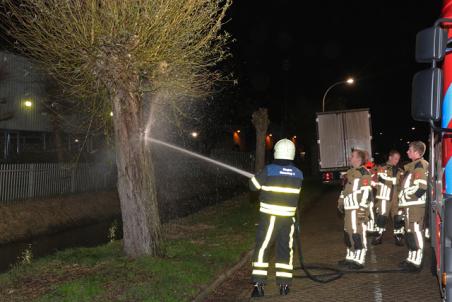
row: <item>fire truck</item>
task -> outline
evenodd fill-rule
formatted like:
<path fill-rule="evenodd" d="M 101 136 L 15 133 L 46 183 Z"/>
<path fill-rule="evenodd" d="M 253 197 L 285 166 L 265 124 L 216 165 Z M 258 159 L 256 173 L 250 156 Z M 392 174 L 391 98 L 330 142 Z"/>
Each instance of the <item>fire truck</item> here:
<path fill-rule="evenodd" d="M 427 208 L 427 220 L 431 235 L 432 259 L 432 272 L 437 278 L 443 301 L 452 301 L 452 158 L 452 32 L 452 0 L 444 0 L 442 18 L 437 20 L 433 26 L 419 32 L 416 38 L 416 61 L 420 63 L 426 63 L 430 66 L 414 75 L 412 85 L 412 105 L 411 111 L 413 119 L 428 123 L 430 127 L 429 148 L 429 160 L 430 164 L 429 179 L 429 204 Z"/>

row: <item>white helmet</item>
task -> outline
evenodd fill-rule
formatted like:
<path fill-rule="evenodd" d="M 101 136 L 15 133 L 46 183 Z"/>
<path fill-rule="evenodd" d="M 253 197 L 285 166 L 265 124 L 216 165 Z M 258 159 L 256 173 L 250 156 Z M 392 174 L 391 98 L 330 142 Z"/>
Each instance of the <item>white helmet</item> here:
<path fill-rule="evenodd" d="M 275 145 L 274 150 L 274 157 L 275 159 L 294 160 L 295 156 L 295 146 L 293 142 L 287 139 L 283 139 L 278 141 Z"/>

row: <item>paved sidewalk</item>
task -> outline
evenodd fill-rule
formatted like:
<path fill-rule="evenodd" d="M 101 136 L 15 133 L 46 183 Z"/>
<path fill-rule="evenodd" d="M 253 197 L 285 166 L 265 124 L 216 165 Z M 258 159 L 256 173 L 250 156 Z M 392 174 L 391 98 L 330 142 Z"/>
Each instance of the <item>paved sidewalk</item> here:
<path fill-rule="evenodd" d="M 326 284 L 316 283 L 306 278 L 295 279 L 289 295 L 281 297 L 275 284 L 273 271 L 269 272 L 268 284 L 265 288 L 266 297 L 257 299 L 250 299 L 251 286 L 248 281 L 251 271 L 250 267 L 245 267 L 229 280 L 206 301 L 283 301 L 287 302 L 298 301 L 345 301 L 349 302 L 358 301 L 368 301 L 429 302 L 440 301 L 436 280 L 430 273 L 430 248 L 427 244 L 425 259 L 427 263 L 421 273 L 361 274 L 348 274 L 336 281 Z M 313 208 L 304 215 L 301 226 L 303 250 L 305 260 L 308 264 L 319 263 L 335 266 L 337 261 L 343 258 L 345 253 L 343 241 L 343 221 L 336 214 L 336 203 L 338 192 L 324 194 Z M 394 246 L 391 234 L 388 231 L 383 244 L 378 246 L 369 245 L 366 269 L 392 269 L 397 268 L 398 263 L 406 257 L 407 251 L 405 247 Z M 301 271 L 297 271 L 295 275 L 305 275 Z"/>

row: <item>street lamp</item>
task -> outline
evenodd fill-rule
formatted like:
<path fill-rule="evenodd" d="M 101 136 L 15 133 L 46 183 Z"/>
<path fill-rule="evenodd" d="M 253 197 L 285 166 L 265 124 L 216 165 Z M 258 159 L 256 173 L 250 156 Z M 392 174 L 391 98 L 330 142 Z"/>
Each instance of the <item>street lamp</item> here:
<path fill-rule="evenodd" d="M 339 84 L 344 84 L 353 85 L 355 81 L 353 78 L 349 78 L 346 80 L 339 81 L 335 83 L 334 83 L 330 86 L 328 88 L 325 92 L 323 97 L 322 106 L 322 112 L 326 111 L 325 110 L 325 103 L 326 97 L 329 91 L 336 86 L 341 85 Z"/>

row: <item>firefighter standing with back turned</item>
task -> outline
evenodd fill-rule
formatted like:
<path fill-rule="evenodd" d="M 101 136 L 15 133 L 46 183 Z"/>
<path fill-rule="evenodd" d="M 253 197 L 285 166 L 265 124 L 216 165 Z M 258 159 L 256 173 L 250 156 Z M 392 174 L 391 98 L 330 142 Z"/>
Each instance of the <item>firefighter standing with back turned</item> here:
<path fill-rule="evenodd" d="M 253 269 L 252 274 L 252 278 L 254 285 L 251 297 L 260 297 L 264 296 L 264 283 L 267 278 L 267 274 L 269 266 L 269 249 L 276 240 L 276 261 L 275 265 L 276 273 L 276 281 L 279 286 L 281 295 L 287 295 L 292 281 L 293 261 L 293 239 L 295 228 L 295 216 L 299 199 L 303 177 L 302 172 L 292 164 L 295 156 L 295 146 L 289 139 L 282 139 L 275 144 L 274 151 L 274 162 L 266 166 L 250 180 L 250 186 L 251 190 L 256 191 L 260 190 L 260 221 L 256 237 L 256 246 L 252 264 Z"/>
<path fill-rule="evenodd" d="M 425 209 L 427 190 L 428 162 L 422 159 L 426 149 L 426 145 L 420 141 L 416 141 L 410 143 L 407 153 L 412 162 L 404 166 L 405 172 L 405 177 L 399 195 L 399 210 L 403 211 L 405 239 L 409 251 L 406 259 L 400 263 L 400 267 L 413 271 L 420 271 L 422 263 L 424 245 L 423 234 Z"/>
<path fill-rule="evenodd" d="M 363 269 L 365 262 L 365 258 L 367 250 L 367 243 L 366 234 L 369 210 L 369 205 L 372 199 L 371 176 L 370 172 L 363 166 L 367 155 L 364 151 L 355 149 L 352 153 L 350 160 L 353 167 L 346 172 L 346 183 L 338 201 L 338 210 L 345 214 L 344 221 L 344 239 L 346 247 L 346 258 L 337 263 L 343 267 L 347 267 L 351 269 Z"/>
<path fill-rule="evenodd" d="M 388 218 L 392 218 L 396 217 L 398 208 L 398 196 L 400 184 L 404 172 L 398 166 L 400 158 L 400 153 L 395 150 L 390 150 L 387 163 L 378 167 L 376 173 L 377 179 L 376 184 L 377 190 L 375 206 L 377 216 L 376 219 L 376 229 L 378 233 L 377 237 L 372 242 L 372 244 L 377 245 L 382 243 L 382 238 L 387 226 Z M 400 243 L 400 238 L 396 228 L 395 229 L 394 237 L 395 235 L 396 244 Z"/>

